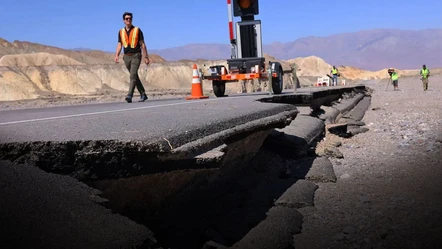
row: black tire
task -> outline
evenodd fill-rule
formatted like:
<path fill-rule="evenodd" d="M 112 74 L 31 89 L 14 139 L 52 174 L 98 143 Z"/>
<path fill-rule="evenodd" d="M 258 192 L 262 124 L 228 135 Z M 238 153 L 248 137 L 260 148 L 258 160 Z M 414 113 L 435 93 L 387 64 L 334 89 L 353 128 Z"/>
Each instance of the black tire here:
<path fill-rule="evenodd" d="M 282 68 L 280 64 L 276 62 L 275 64 L 276 72 L 278 76 L 279 77 L 272 77 L 272 89 L 274 94 L 278 94 L 282 93 L 283 87 L 283 72 Z"/>
<path fill-rule="evenodd" d="M 225 94 L 225 83 L 227 82 L 220 80 L 214 80 L 212 81 L 213 93 L 214 93 L 216 97 L 223 97 Z"/>

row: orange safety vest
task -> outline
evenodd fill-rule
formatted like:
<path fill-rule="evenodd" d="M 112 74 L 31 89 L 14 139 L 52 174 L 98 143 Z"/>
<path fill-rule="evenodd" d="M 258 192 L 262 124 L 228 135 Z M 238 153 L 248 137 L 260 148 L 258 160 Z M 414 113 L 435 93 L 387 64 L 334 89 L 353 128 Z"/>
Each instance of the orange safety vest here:
<path fill-rule="evenodd" d="M 139 28 L 137 27 L 133 27 L 130 32 L 128 38 L 126 30 L 127 29 L 123 28 L 120 31 L 121 42 L 122 41 L 124 48 L 127 48 L 130 42 L 130 47 L 133 48 L 135 48 L 136 47 L 138 43 L 139 33 Z"/>

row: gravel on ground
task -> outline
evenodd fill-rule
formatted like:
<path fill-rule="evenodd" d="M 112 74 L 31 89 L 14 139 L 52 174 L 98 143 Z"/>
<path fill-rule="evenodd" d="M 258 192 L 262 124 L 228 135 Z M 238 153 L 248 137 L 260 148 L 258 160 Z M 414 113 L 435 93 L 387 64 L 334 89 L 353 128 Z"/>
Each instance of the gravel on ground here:
<path fill-rule="evenodd" d="M 304 216 L 302 233 L 294 236 L 296 249 L 357 248 L 442 248 L 442 166 L 440 153 L 442 145 L 442 76 L 433 76 L 430 80 L 428 91 L 423 91 L 422 82 L 416 77 L 399 79 L 399 91 L 394 91 L 391 84 L 386 91 L 387 81 L 373 82 L 367 85 L 373 89 L 371 103 L 362 121 L 369 130 L 349 138 L 339 138 L 343 144 L 338 148 L 344 158 L 334 157 L 330 158 L 337 177 L 337 182 L 318 183 L 319 188 L 315 192 L 314 206 L 298 209 Z"/>

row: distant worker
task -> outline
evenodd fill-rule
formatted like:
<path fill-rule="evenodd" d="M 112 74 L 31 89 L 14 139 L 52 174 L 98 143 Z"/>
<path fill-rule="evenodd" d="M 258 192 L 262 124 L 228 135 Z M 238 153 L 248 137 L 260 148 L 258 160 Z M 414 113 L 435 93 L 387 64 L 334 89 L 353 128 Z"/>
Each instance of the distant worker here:
<path fill-rule="evenodd" d="M 428 86 L 429 80 L 428 82 L 428 77 L 430 77 L 430 72 L 428 68 L 427 68 L 425 64 L 421 67 L 423 68 L 420 70 L 421 79 L 423 83 L 423 89 L 424 91 L 428 90 Z"/>
<path fill-rule="evenodd" d="M 128 70 L 130 74 L 130 83 L 129 90 L 128 94 L 125 99 L 128 103 L 132 102 L 135 86 L 136 86 L 141 96 L 139 102 L 143 102 L 148 99 L 141 81 L 139 77 L 138 72 L 142 58 L 146 65 L 149 65 L 150 62 L 144 40 L 144 36 L 142 30 L 138 27 L 133 26 L 132 23 L 133 16 L 132 13 L 126 12 L 123 15 L 123 20 L 125 27 L 121 29 L 118 34 L 118 44 L 116 50 L 115 58 L 115 62 L 118 63 L 119 57 L 122 47 L 124 47 L 124 55 L 123 59 Z M 141 52 L 143 52 L 144 56 L 143 58 Z"/>
<path fill-rule="evenodd" d="M 299 80 L 297 76 L 297 67 L 295 63 L 293 63 L 292 65 L 291 63 L 292 77 L 294 87 L 294 91 L 297 92 L 297 88 L 299 88 L 300 87 Z"/>
<path fill-rule="evenodd" d="M 394 87 L 394 90 L 399 90 L 398 87 L 398 79 L 399 77 L 397 72 L 393 70 L 391 74 L 391 80 Z"/>
<path fill-rule="evenodd" d="M 338 70 L 334 65 L 331 71 L 332 77 L 332 86 L 337 86 L 338 79 L 339 75 L 339 71 Z"/>
<path fill-rule="evenodd" d="M 200 81 L 203 85 L 204 76 L 204 72 L 201 67 L 200 69 L 199 67 L 199 75 Z"/>

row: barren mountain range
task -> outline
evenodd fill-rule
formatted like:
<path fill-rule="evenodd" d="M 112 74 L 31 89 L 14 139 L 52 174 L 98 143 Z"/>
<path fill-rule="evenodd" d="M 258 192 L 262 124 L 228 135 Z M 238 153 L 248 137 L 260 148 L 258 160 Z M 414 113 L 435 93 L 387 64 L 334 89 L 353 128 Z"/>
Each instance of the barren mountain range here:
<path fill-rule="evenodd" d="M 15 101 L 34 100 L 56 102 L 60 100 L 73 99 L 77 102 L 83 102 L 86 98 L 95 101 L 121 101 L 125 96 L 129 83 L 129 74 L 121 59 L 119 64 L 114 63 L 114 54 L 109 52 L 86 49 L 65 49 L 24 41 L 8 41 L 0 38 L 0 101 Z M 416 74 L 421 64 L 421 57 L 434 73 L 436 65 L 440 65 L 441 37 L 441 30 L 427 31 L 365 31 L 359 33 L 335 35 L 328 38 L 304 38 L 289 44 L 268 44 L 265 49 L 275 53 L 266 52 L 266 60 L 280 61 L 285 69 L 289 69 L 291 63 L 296 63 L 299 69 L 298 74 L 302 86 L 313 86 L 317 76 L 325 76 L 331 69 L 330 63 L 340 65 L 341 79 L 347 79 L 349 83 L 362 79 L 380 79 L 388 76 L 385 67 L 403 68 L 397 65 L 408 63 L 413 70 L 400 70 L 400 75 Z M 191 89 L 192 67 L 193 62 L 205 70 L 212 65 L 226 64 L 227 55 L 223 57 L 222 46 L 229 50 L 229 45 L 191 45 L 180 49 L 174 48 L 158 51 L 149 49 L 152 65 L 140 67 L 139 74 L 150 98 L 158 98 L 188 95 Z M 249 82 L 227 84 L 226 93 L 257 91 L 266 91 L 266 83 Z M 380 70 L 372 71 L 361 69 L 357 66 L 369 62 Z M 211 94 L 212 87 L 210 81 L 203 81 L 203 87 L 205 94 Z M 292 88 L 293 84 L 290 75 L 285 75 L 285 88 Z M 353 47 L 362 42 L 365 36 L 366 42 L 357 50 Z M 340 51 L 344 51 L 341 56 L 332 57 Z M 378 40 L 374 39 L 374 33 L 378 32 Z M 379 55 L 381 51 L 387 51 L 385 56 Z M 325 59 L 317 56 L 324 52 Z M 403 57 L 391 55 L 402 53 Z M 195 58 L 210 58 L 204 61 Z M 385 32 L 390 32 L 390 36 L 386 37 Z M 352 51 L 360 51 L 352 56 Z M 332 63 L 339 59 L 342 63 Z M 358 34 L 359 43 L 354 36 Z M 409 32 L 408 39 L 404 32 Z M 216 61 L 211 58 L 222 58 Z M 175 57 L 171 58 L 171 50 Z M 329 61 L 326 56 L 332 56 Z M 212 48 L 206 50 L 205 46 Z M 403 42 L 401 37 L 405 37 Z M 426 43 L 421 42 L 426 39 Z"/>
<path fill-rule="evenodd" d="M 337 34 L 324 37 L 316 37 L 312 36 L 301 38 L 291 42 L 283 43 L 277 42 L 263 45 L 264 53 L 269 54 L 279 59 L 286 60 L 297 57 L 316 56 L 321 58 L 333 65 L 339 66 L 341 65 L 352 66 L 368 70 L 379 70 L 390 67 L 405 69 L 415 69 L 425 64 L 433 68 L 438 67 L 442 67 L 442 29 L 431 29 L 415 31 L 407 30 L 383 29 L 375 29 L 357 32 Z M 167 60 L 192 59 L 222 59 L 230 57 L 230 46 L 227 40 L 224 44 L 191 44 L 179 47 L 156 50 L 150 50 Z"/>

